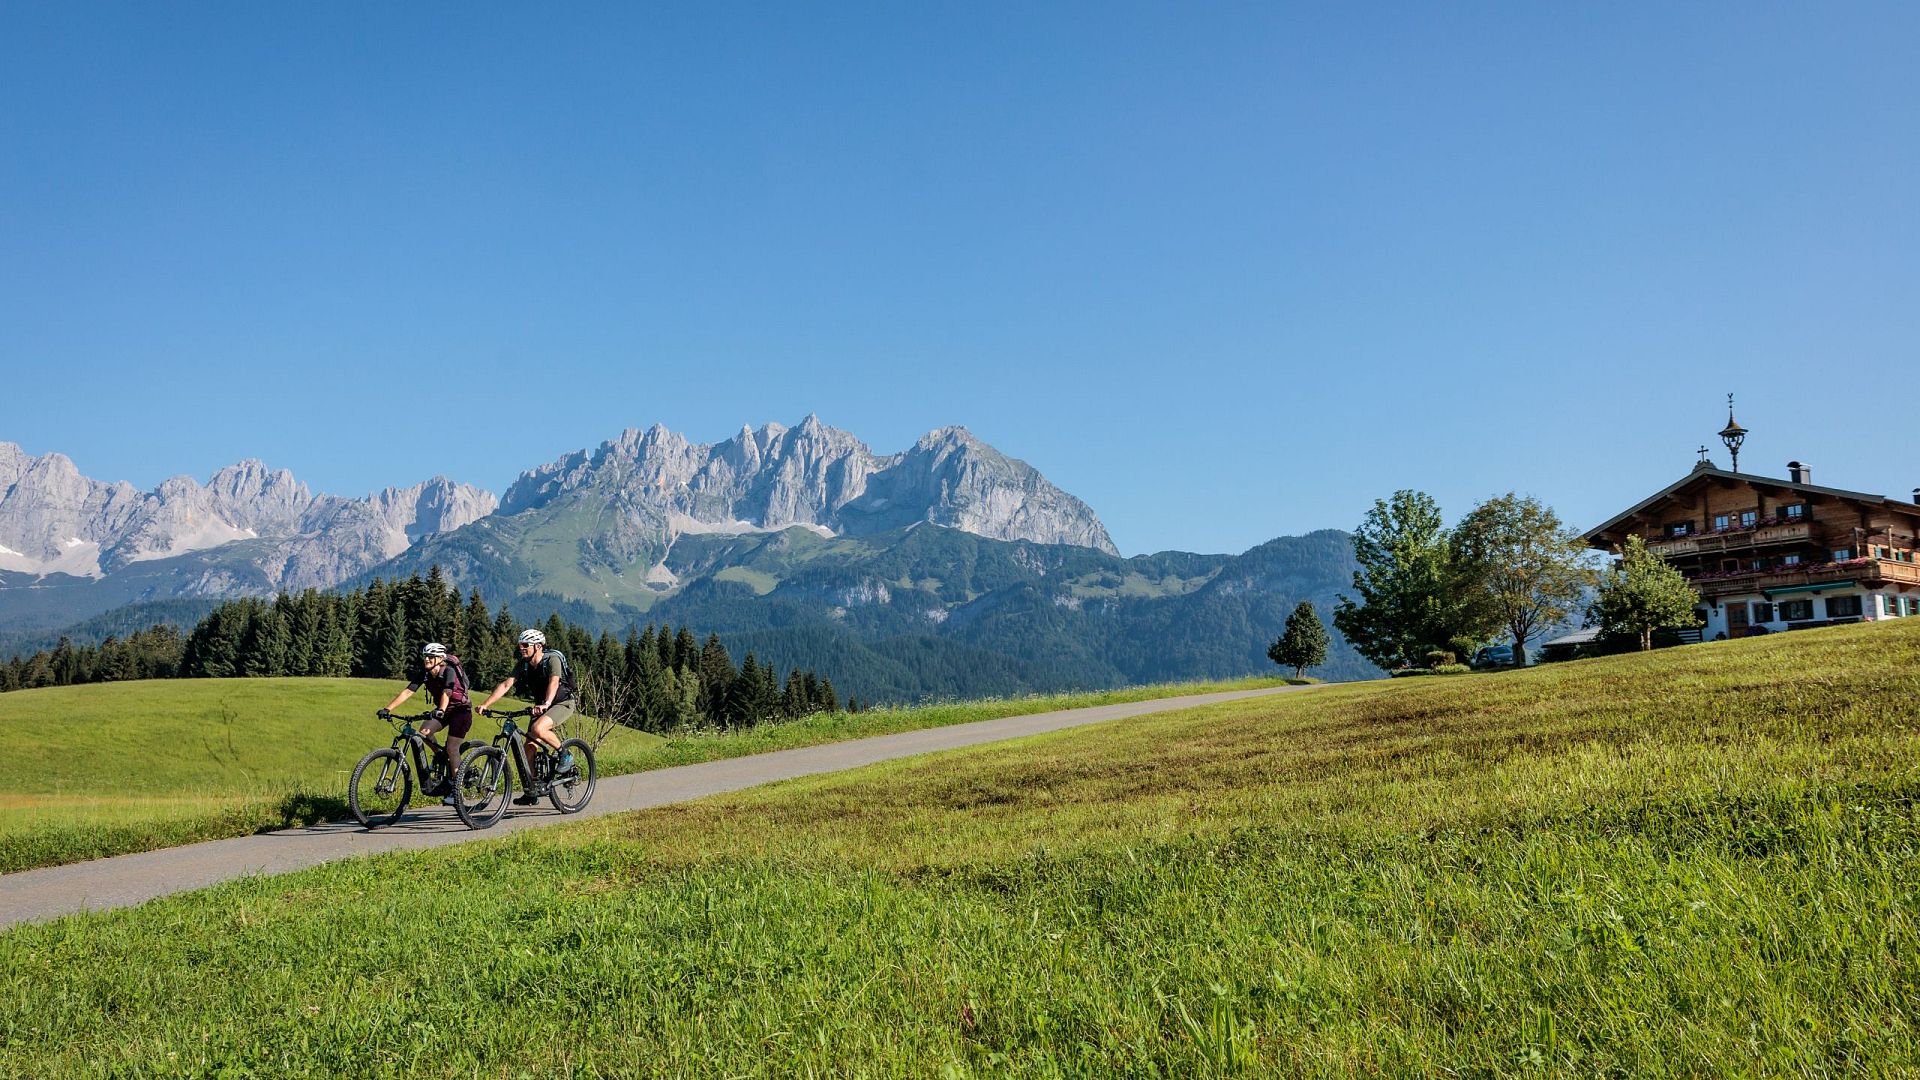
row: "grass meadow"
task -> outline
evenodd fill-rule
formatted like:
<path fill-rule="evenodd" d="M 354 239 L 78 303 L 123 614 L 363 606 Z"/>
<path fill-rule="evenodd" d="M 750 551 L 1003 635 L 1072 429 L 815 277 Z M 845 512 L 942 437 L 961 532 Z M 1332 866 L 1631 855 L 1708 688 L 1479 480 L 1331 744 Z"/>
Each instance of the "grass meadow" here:
<path fill-rule="evenodd" d="M 0 730 L 33 733 L 0 755 L 0 873 L 348 817 L 345 789 L 353 766 L 367 750 L 391 743 L 393 729 L 372 715 L 402 684 L 377 680 L 290 678 L 182 680 L 94 684 L 0 694 Z M 603 774 L 608 775 L 1001 716 L 1221 689 L 1276 685 L 1276 678 L 1234 682 L 1141 687 L 1107 692 L 821 715 L 741 732 L 692 732 L 670 738 L 615 728 L 596 755 Z M 499 724 L 480 718 L 469 737 L 491 738 Z M 408 713 L 426 707 L 418 694 L 402 707 Z M 437 801 L 416 794 L 415 802 L 439 812 Z"/>
<path fill-rule="evenodd" d="M 13 1075 L 700 1076 L 1910 1076 L 1920 1073 L 1920 835 L 1913 804 L 1920 787 L 1920 620 L 1796 633 L 1489 675 L 1348 685 L 1100 725 L 417 854 L 381 855 L 0 934 L 0 1070 Z"/>

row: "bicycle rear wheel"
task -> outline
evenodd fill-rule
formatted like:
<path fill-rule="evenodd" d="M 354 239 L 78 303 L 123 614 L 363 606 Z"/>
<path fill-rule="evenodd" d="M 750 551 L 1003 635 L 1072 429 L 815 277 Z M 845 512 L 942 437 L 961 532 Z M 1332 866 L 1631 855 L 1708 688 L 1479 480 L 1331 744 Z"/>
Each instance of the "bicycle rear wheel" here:
<path fill-rule="evenodd" d="M 571 752 L 574 760 L 572 768 L 551 777 L 548 795 L 553 806 L 563 814 L 571 814 L 583 809 L 591 798 L 597 778 L 597 772 L 592 749 L 585 741 L 576 738 L 565 740 L 561 745 L 562 752 Z M 559 761 L 558 755 L 549 755 L 550 768 Z"/>
<path fill-rule="evenodd" d="M 463 756 L 455 775 L 454 785 L 455 809 L 460 819 L 472 829 L 485 829 L 496 823 L 506 810 L 511 790 L 511 774 L 506 753 L 497 746 L 483 745 L 467 751 Z"/>
<path fill-rule="evenodd" d="M 356 765 L 349 782 L 349 806 L 356 819 L 368 830 L 396 823 L 407 807 L 412 791 L 411 771 L 399 750 L 390 747 L 377 749 L 369 753 Z"/>

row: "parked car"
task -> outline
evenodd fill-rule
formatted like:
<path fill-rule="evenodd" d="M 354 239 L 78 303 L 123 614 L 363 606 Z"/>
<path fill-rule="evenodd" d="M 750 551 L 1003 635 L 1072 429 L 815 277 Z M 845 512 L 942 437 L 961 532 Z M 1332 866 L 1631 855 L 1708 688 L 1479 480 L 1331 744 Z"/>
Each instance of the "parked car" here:
<path fill-rule="evenodd" d="M 1475 670 L 1484 670 L 1494 668 L 1512 666 L 1514 662 L 1513 648 L 1509 645 L 1492 645 L 1483 647 L 1477 651 L 1472 660 L 1471 665 Z"/>

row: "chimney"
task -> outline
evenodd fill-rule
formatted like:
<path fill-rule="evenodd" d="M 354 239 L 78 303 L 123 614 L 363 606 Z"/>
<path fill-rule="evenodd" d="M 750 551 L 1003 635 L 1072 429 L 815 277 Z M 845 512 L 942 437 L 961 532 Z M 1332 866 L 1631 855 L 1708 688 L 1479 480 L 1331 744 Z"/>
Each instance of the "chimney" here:
<path fill-rule="evenodd" d="M 1789 461 L 1788 466 L 1790 482 L 1796 484 L 1811 484 L 1811 466 L 1799 461 Z"/>

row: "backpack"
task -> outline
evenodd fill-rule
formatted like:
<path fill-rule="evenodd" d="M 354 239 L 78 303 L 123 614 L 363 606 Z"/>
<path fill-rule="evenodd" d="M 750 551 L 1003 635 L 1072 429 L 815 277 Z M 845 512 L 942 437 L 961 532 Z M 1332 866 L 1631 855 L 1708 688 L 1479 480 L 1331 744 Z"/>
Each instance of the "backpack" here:
<path fill-rule="evenodd" d="M 553 649 L 545 649 L 546 654 L 558 658 L 561 662 L 562 670 L 558 697 L 555 701 L 567 701 L 574 698 L 577 690 L 574 673 L 569 661 L 563 652 Z"/>
<path fill-rule="evenodd" d="M 457 706 L 470 704 L 470 679 L 458 657 L 450 653 L 445 656 L 445 662 L 448 673 L 445 683 L 450 705 Z"/>

